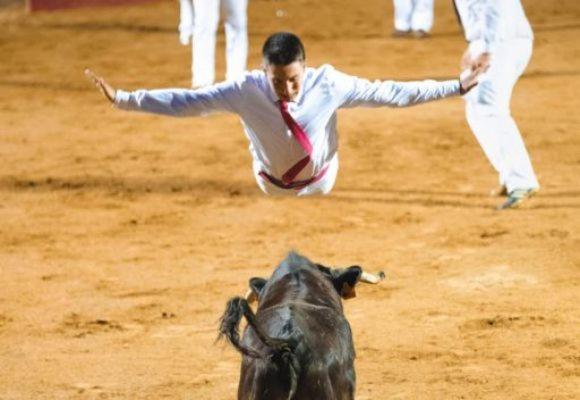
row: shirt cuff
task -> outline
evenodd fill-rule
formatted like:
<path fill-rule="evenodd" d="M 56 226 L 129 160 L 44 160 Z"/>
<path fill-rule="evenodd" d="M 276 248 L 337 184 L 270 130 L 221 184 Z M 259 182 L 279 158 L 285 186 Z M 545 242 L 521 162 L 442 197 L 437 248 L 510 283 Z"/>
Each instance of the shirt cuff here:
<path fill-rule="evenodd" d="M 130 100 L 130 96 L 131 96 L 130 92 L 129 92 L 117 89 L 116 92 L 114 103 L 115 107 L 122 109 L 125 109 Z"/>

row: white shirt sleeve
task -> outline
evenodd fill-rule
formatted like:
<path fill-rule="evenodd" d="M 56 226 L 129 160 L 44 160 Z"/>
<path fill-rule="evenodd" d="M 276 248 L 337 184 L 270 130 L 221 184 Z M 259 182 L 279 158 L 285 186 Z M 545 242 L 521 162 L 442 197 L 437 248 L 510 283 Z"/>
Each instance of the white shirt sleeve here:
<path fill-rule="evenodd" d="M 195 90 L 189 89 L 173 89 L 139 90 L 132 92 L 117 90 L 115 100 L 115 106 L 120 109 L 132 111 L 136 111 L 180 117 L 193 116 L 201 116 L 216 112 L 237 112 L 242 96 L 239 82 L 228 81 Z"/>
<path fill-rule="evenodd" d="M 454 96 L 459 95 L 460 91 L 460 85 L 459 80 L 439 81 L 430 80 L 406 82 L 386 81 L 371 81 L 348 75 L 334 70 L 335 87 L 338 89 L 339 101 L 339 107 L 346 108 L 361 106 L 370 107 L 388 106 L 391 107 L 405 107 Z"/>

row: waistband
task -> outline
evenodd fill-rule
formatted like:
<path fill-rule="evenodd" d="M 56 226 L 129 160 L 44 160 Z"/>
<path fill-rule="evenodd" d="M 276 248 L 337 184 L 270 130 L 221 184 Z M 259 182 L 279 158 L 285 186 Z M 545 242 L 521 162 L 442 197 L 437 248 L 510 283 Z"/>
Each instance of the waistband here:
<path fill-rule="evenodd" d="M 307 186 L 318 181 L 323 178 L 329 167 L 328 163 L 319 173 L 310 178 L 305 180 L 301 180 L 293 181 L 289 183 L 285 183 L 280 179 L 274 177 L 264 171 L 259 172 L 259 175 L 263 178 L 267 180 L 274 185 L 282 189 L 291 189 L 298 190 L 302 189 Z"/>

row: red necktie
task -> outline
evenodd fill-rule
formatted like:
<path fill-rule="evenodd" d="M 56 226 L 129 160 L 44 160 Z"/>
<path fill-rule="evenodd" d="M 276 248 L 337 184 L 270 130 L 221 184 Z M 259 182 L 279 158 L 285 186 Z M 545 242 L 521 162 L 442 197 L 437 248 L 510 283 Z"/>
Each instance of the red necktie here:
<path fill-rule="evenodd" d="M 307 155 L 290 168 L 282 177 L 282 181 L 286 184 L 292 183 L 296 177 L 306 166 L 311 161 L 312 145 L 306 133 L 288 112 L 288 105 L 286 101 L 281 100 L 279 104 L 282 117 L 295 138 Z"/>

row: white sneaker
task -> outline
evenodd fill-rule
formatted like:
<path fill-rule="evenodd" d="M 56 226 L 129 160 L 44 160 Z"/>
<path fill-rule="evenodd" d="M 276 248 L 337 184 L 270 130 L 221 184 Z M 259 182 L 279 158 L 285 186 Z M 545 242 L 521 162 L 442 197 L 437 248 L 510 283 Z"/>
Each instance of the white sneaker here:
<path fill-rule="evenodd" d="M 515 189 L 510 192 L 509 193 L 506 201 L 496 208 L 499 210 L 511 209 L 518 208 L 521 204 L 521 203 L 530 198 L 538 192 L 539 188 L 531 188 L 527 189 Z"/>
<path fill-rule="evenodd" d="M 417 30 L 411 31 L 414 38 L 421 39 L 427 38 L 430 36 L 429 32 L 428 32 L 424 30 L 421 29 Z"/>

